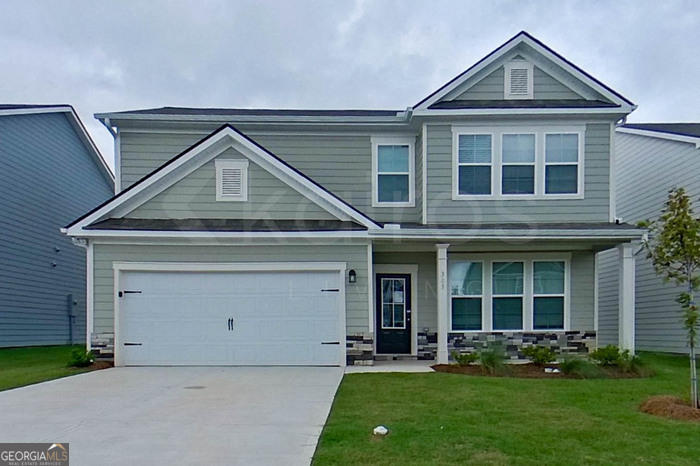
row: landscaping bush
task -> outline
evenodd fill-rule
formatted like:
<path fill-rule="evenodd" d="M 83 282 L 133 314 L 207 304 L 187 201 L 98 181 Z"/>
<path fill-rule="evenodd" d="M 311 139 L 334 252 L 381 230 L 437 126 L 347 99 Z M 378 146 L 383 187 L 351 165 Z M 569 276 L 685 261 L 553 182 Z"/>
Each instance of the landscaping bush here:
<path fill-rule="evenodd" d="M 599 367 L 586 359 L 580 357 L 570 356 L 565 358 L 560 364 L 559 367 L 562 373 L 575 376 L 586 379 L 593 378 L 600 378 L 604 375 Z"/>
<path fill-rule="evenodd" d="M 556 360 L 556 352 L 548 347 L 540 346 L 536 346 L 522 347 L 522 354 L 526 357 L 532 360 L 535 365 L 539 367 L 542 367 Z"/>
<path fill-rule="evenodd" d="M 608 345 L 604 347 L 596 349 L 596 350 L 590 353 L 590 357 L 598 364 L 602 366 L 619 366 L 621 358 L 621 353 L 618 347 L 613 345 Z"/>
<path fill-rule="evenodd" d="M 460 353 L 456 351 L 452 351 L 452 357 L 456 364 L 460 366 L 467 366 L 477 361 L 480 356 L 476 353 Z"/>
<path fill-rule="evenodd" d="M 621 352 L 618 362 L 618 366 L 621 372 L 626 373 L 635 374 L 643 376 L 648 376 L 653 375 L 653 371 L 649 369 L 643 360 L 637 355 L 630 354 L 629 349 Z"/>
<path fill-rule="evenodd" d="M 94 361 L 94 357 L 93 352 L 78 348 L 72 350 L 68 365 L 68 367 L 77 367 L 77 368 L 90 366 Z"/>
<path fill-rule="evenodd" d="M 483 371 L 493 374 L 499 372 L 506 372 L 506 368 L 505 361 L 506 357 L 505 352 L 500 345 L 490 345 L 478 352 L 478 359 Z"/>

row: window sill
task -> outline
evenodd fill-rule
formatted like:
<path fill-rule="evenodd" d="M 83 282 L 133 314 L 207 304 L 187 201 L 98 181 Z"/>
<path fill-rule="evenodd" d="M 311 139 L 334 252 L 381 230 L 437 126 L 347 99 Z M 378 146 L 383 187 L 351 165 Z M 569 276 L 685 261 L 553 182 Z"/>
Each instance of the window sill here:
<path fill-rule="evenodd" d="M 381 203 L 377 202 L 373 202 L 372 205 L 373 208 L 397 208 L 395 207 L 404 208 L 408 208 L 415 207 L 415 202 L 400 202 L 402 203 L 396 202 L 397 203 L 389 202 L 385 202 Z"/>
<path fill-rule="evenodd" d="M 529 194 L 515 195 L 453 195 L 451 200 L 456 201 L 492 200 L 509 200 L 507 201 L 516 200 L 581 200 L 585 198 L 583 194 L 577 194 L 571 194 L 533 195 Z"/>

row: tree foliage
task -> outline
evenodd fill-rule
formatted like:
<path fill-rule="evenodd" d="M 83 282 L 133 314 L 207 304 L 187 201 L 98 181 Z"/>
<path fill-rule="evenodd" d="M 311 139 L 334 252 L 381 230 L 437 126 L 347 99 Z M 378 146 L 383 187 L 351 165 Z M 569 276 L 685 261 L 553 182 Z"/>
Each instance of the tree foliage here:
<path fill-rule="evenodd" d="M 697 343 L 698 325 L 700 318 L 699 307 L 695 301 L 695 295 L 700 287 L 700 219 L 695 218 L 691 200 L 682 187 L 671 191 L 660 216 L 657 220 L 640 222 L 639 226 L 648 229 L 649 233 L 643 242 L 648 258 L 652 261 L 655 271 L 666 282 L 672 281 L 678 285 L 686 285 L 687 291 L 680 293 L 676 301 L 681 305 L 683 325 L 687 333 L 690 350 L 691 376 L 691 392 L 694 405 L 699 408 L 695 356 L 695 348 Z"/>

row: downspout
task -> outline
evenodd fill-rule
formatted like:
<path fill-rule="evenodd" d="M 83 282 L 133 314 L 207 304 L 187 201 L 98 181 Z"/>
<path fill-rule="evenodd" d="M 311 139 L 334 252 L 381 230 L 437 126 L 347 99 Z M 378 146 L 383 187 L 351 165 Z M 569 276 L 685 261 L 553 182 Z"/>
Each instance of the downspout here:
<path fill-rule="evenodd" d="M 91 351 L 91 344 L 93 325 L 93 267 L 94 253 L 93 244 L 88 239 L 72 237 L 71 239 L 73 244 L 86 250 L 86 351 Z"/>

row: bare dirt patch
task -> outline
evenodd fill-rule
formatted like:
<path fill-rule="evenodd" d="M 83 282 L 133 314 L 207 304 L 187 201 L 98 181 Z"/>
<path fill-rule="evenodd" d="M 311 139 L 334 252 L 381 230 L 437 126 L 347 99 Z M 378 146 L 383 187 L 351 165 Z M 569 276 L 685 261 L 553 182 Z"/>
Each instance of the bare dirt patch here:
<path fill-rule="evenodd" d="M 667 418 L 678 420 L 683 420 L 700 422 L 700 409 L 693 408 L 687 401 L 677 397 L 676 396 L 654 396 L 649 398 L 640 405 L 640 411 L 645 413 Z"/>
<path fill-rule="evenodd" d="M 504 369 L 491 373 L 483 370 L 481 366 L 475 365 L 462 366 L 454 364 L 440 364 L 431 366 L 434 371 L 439 372 L 477 376 L 526 378 L 549 379 L 579 379 L 584 378 L 578 374 L 565 374 L 561 372 L 556 373 L 552 372 L 545 372 L 545 367 L 540 367 L 530 364 L 509 364 L 505 365 Z M 616 368 L 612 367 L 600 367 L 600 378 L 628 379 L 644 377 L 643 375 L 623 372 Z M 557 365 L 549 365 L 548 368 L 555 369 Z"/>

